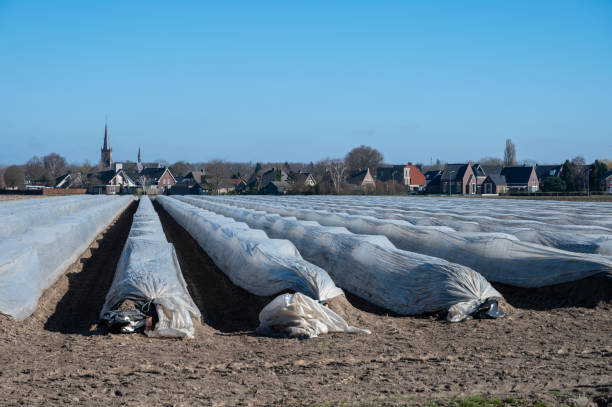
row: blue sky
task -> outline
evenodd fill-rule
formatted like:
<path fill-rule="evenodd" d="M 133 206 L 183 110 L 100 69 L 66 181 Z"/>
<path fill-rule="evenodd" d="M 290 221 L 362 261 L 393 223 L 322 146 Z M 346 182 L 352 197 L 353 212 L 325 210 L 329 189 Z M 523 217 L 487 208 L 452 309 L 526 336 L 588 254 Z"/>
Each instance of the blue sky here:
<path fill-rule="evenodd" d="M 516 143 L 518 160 L 533 159 L 546 164 L 582 154 L 587 160 L 612 157 L 612 1 L 341 1 L 275 2 L 60 1 L 0 1 L 0 164 L 22 163 L 34 155 L 58 152 L 72 162 L 98 161 L 106 115 L 115 160 L 135 159 L 140 144 L 145 159 L 204 161 L 216 158 L 235 161 L 307 161 L 344 156 L 351 148 L 365 143 L 380 150 L 388 163 L 444 161 L 454 162 L 502 155 L 506 137 Z"/>

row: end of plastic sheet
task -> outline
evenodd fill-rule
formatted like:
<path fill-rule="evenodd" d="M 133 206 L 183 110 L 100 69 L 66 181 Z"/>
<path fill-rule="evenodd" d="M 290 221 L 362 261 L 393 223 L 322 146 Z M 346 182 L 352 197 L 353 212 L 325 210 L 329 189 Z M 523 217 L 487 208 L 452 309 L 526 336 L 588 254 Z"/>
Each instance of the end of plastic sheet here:
<path fill-rule="evenodd" d="M 449 308 L 446 319 L 450 322 L 460 322 L 475 319 L 496 319 L 505 317 L 506 315 L 499 307 L 498 299 L 494 297 L 490 297 L 483 301 L 481 300 L 472 300 L 455 304 Z"/>
<path fill-rule="evenodd" d="M 322 334 L 334 332 L 353 333 L 371 334 L 371 331 L 351 326 L 341 317 L 333 311 L 326 307 L 320 302 L 300 293 L 293 294 L 282 294 L 270 302 L 261 312 L 259 316 L 260 324 L 255 332 L 261 335 L 275 337 L 286 337 L 304 339 L 314 338 Z"/>

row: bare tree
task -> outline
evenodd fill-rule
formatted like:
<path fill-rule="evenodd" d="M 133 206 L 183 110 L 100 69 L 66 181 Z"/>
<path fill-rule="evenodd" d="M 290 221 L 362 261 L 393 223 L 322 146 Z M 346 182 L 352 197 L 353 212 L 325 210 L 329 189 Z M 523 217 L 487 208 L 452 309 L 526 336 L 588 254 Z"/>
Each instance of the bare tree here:
<path fill-rule="evenodd" d="M 24 173 L 21 167 L 14 165 L 7 167 L 4 171 L 4 180 L 6 187 L 13 188 L 24 189 Z"/>
<path fill-rule="evenodd" d="M 580 156 L 575 156 L 570 162 L 573 168 L 574 180 L 573 180 L 576 191 L 581 191 L 586 189 L 586 183 L 588 171 L 584 157 Z"/>
<path fill-rule="evenodd" d="M 67 165 L 65 158 L 55 153 L 51 153 L 43 157 L 42 159 L 45 169 L 53 182 L 55 179 L 56 178 L 61 175 L 66 171 Z"/>
<path fill-rule="evenodd" d="M 178 161 L 174 163 L 174 164 L 170 166 L 170 170 L 174 176 L 183 177 L 187 175 L 188 173 L 194 169 L 192 165 L 184 161 Z"/>
<path fill-rule="evenodd" d="M 46 171 L 42 160 L 38 156 L 34 156 L 24 165 L 24 172 L 27 179 L 31 181 L 40 180 L 44 177 Z"/>
<path fill-rule="evenodd" d="M 219 187 L 223 180 L 228 177 L 228 173 L 226 163 L 221 160 L 214 160 L 207 163 L 206 168 L 206 180 L 213 188 L 218 195 L 219 191 Z"/>
<path fill-rule="evenodd" d="M 326 166 L 326 171 L 330 178 L 334 187 L 336 194 L 339 194 L 341 186 L 344 181 L 346 171 L 347 167 L 344 161 L 340 159 L 329 159 L 325 160 Z"/>
<path fill-rule="evenodd" d="M 506 146 L 504 152 L 504 166 L 511 166 L 516 165 L 516 149 L 511 139 L 507 139 L 506 142 Z"/>
<path fill-rule="evenodd" d="M 494 165 L 501 166 L 505 163 L 502 159 L 495 157 L 484 157 L 479 160 L 479 164 L 484 165 Z"/>
<path fill-rule="evenodd" d="M 362 145 L 351 150 L 345 157 L 345 163 L 349 172 L 353 174 L 363 171 L 369 168 L 372 174 L 376 174 L 376 168 L 383 162 L 383 155 L 377 150 L 367 146 Z"/>

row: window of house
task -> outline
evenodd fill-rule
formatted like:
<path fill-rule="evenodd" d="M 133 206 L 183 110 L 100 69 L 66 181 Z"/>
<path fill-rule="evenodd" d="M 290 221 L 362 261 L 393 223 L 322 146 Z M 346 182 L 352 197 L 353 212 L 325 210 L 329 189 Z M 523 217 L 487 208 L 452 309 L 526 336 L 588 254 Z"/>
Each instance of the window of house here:
<path fill-rule="evenodd" d="M 443 192 L 446 193 L 448 188 L 447 187 L 447 183 L 445 183 L 447 182 L 443 183 Z M 611 185 L 611 189 L 612 191 L 612 187 Z"/>
<path fill-rule="evenodd" d="M 471 184 L 472 190 L 472 194 L 476 194 L 476 184 L 474 183 Z"/>

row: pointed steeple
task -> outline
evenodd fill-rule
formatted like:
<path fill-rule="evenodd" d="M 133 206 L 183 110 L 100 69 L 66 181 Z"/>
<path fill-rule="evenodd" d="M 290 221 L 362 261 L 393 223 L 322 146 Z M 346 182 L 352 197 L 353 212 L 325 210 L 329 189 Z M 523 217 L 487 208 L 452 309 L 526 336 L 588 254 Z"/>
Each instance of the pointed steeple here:
<path fill-rule="evenodd" d="M 138 154 L 138 161 L 136 162 L 141 163 L 141 150 L 139 145 Z"/>
<path fill-rule="evenodd" d="M 107 123 L 105 123 L 105 130 L 104 139 L 103 150 L 108 150 L 110 149 L 109 145 L 108 134 Z"/>

